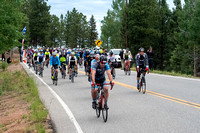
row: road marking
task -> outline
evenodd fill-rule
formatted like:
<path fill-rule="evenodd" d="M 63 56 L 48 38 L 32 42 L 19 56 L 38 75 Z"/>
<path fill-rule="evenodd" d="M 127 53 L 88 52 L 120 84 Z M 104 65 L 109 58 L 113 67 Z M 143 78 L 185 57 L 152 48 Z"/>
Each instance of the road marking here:
<path fill-rule="evenodd" d="M 151 75 L 163 77 L 173 78 L 180 79 L 188 80 L 195 81 L 200 81 L 200 80 L 198 77 L 197 79 L 195 78 L 184 77 L 178 76 L 167 75 L 154 73 L 150 73 Z M 124 70 L 117 69 L 117 70 L 122 71 Z M 136 74 L 136 71 L 132 71 L 130 72 L 135 72 Z"/>
<path fill-rule="evenodd" d="M 182 104 L 190 106 L 196 108 L 200 109 L 200 104 L 195 103 L 180 99 L 166 95 L 159 93 L 158 93 L 151 91 L 147 90 L 146 93 L 147 93 L 154 96 L 168 100 Z M 114 83 L 122 86 L 127 88 L 131 88 L 131 89 L 139 91 L 138 90 L 135 86 L 134 86 L 119 82 L 115 81 L 114 82 Z M 85 74 L 85 72 L 81 71 L 78 72 Z"/>
<path fill-rule="evenodd" d="M 78 133 L 83 133 L 83 132 L 80 126 L 76 120 L 73 114 L 69 108 L 65 103 L 58 95 L 52 88 L 43 81 L 43 79 L 42 79 L 37 75 L 30 69 L 29 69 L 28 68 L 27 64 L 22 63 L 27 67 L 28 70 L 30 70 L 38 79 L 40 79 L 41 82 L 44 83 L 51 92 L 57 99 L 60 103 L 64 109 L 70 120 L 74 125 Z"/>

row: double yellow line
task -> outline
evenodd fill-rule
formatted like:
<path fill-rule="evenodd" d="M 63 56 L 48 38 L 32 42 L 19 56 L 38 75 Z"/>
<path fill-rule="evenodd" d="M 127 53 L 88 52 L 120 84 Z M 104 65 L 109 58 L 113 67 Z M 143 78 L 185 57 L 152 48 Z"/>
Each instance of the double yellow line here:
<path fill-rule="evenodd" d="M 168 100 L 182 104 L 190 106 L 196 108 L 200 109 L 200 104 L 195 103 L 180 99 L 166 95 L 162 94 L 147 90 L 146 93 L 147 93 L 154 96 Z M 115 81 L 114 82 L 114 83 L 120 85 L 124 87 L 133 89 L 134 90 L 138 90 L 136 87 L 123 83 Z M 79 71 L 79 72 L 84 74 L 84 72 L 83 71 Z"/>

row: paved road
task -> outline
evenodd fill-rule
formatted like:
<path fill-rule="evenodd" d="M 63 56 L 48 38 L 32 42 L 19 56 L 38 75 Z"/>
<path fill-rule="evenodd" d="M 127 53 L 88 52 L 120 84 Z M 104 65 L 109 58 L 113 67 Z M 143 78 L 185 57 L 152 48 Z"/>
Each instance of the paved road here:
<path fill-rule="evenodd" d="M 79 72 L 78 78 L 75 78 L 75 83 L 71 83 L 68 79 L 61 79 L 61 74 L 59 77 L 58 86 L 54 86 L 50 78 L 50 69 L 45 68 L 43 80 L 54 90 L 69 107 L 81 128 L 84 133 L 200 133 L 200 80 L 197 80 L 152 74 L 146 75 L 148 93 L 144 94 L 140 93 L 136 90 L 136 73 L 132 72 L 131 76 L 126 76 L 122 70 L 117 70 L 116 84 L 111 92 L 110 90 L 110 97 L 108 102 L 109 108 L 109 117 L 107 123 L 104 123 L 102 117 L 98 118 L 96 117 L 95 110 L 93 110 L 91 106 L 91 101 L 90 86 L 86 76 L 81 72 Z M 68 132 L 70 133 L 75 131 L 71 129 L 67 130 L 59 131 L 64 133 Z M 79 70 L 82 71 L 84 70 L 82 69 Z M 68 116 L 65 118 L 68 119 Z"/>

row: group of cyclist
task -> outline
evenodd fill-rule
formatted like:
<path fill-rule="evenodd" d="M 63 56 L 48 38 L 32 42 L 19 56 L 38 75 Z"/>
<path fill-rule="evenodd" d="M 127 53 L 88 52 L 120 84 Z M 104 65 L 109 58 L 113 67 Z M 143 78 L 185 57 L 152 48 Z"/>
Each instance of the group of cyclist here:
<path fill-rule="evenodd" d="M 47 68 L 50 61 L 51 71 L 51 76 L 52 80 L 54 78 L 53 74 L 53 70 L 56 70 L 57 75 L 60 67 L 60 72 L 63 68 L 64 72 L 64 76 L 66 76 L 66 70 L 69 75 L 69 79 L 71 79 L 72 69 L 73 67 L 76 74 L 78 74 L 78 64 L 81 68 L 83 61 L 84 63 L 85 73 L 88 77 L 88 81 L 89 81 L 91 85 L 92 105 L 92 109 L 96 109 L 97 84 L 107 84 L 103 86 L 105 97 L 107 102 L 109 95 L 108 86 L 108 82 L 107 82 L 105 77 L 105 73 L 107 74 L 110 82 L 110 85 L 113 86 L 113 79 L 115 78 L 115 74 L 113 74 L 113 69 L 115 68 L 114 64 L 116 63 L 116 59 L 114 54 L 111 50 L 108 54 L 108 50 L 96 49 L 62 49 L 58 49 L 54 48 L 49 50 L 50 49 L 41 49 L 41 48 L 34 50 L 30 48 L 28 48 L 27 53 L 27 58 L 28 62 L 26 63 L 32 63 L 33 67 L 37 61 L 38 65 L 38 70 L 40 71 L 42 65 L 44 67 L 45 63 L 46 64 Z M 139 81 L 141 73 L 141 70 L 149 71 L 148 60 L 147 54 L 145 53 L 144 52 L 144 48 L 140 48 L 138 53 L 135 57 L 136 66 L 137 72 L 137 87 L 139 90 Z M 133 58 L 130 51 L 127 47 L 123 55 L 125 65 L 130 65 L 130 63 L 129 58 Z"/>

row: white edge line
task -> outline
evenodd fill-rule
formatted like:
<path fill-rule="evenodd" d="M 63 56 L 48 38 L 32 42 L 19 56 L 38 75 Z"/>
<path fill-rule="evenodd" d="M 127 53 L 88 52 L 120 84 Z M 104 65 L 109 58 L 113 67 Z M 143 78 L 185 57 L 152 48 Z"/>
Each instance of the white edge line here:
<path fill-rule="evenodd" d="M 177 76 L 167 75 L 161 74 L 151 73 L 150 71 L 150 75 L 159 76 L 163 77 L 174 78 L 187 80 L 198 81 L 200 81 L 200 79 L 191 78 L 187 77 L 189 78 L 185 77 Z M 136 73 L 136 71 L 131 71 L 134 72 Z M 124 70 L 118 69 L 122 71 Z"/>
<path fill-rule="evenodd" d="M 37 75 L 30 69 L 27 70 L 29 70 L 39 79 L 40 79 L 41 82 L 45 84 L 54 96 L 55 96 L 62 106 L 67 114 L 69 118 L 74 125 L 78 133 L 83 133 L 83 132 L 80 126 L 76 120 L 73 114 L 69 108 L 65 103 L 58 95 L 52 88 L 43 81 L 43 79 L 42 79 Z M 28 68 L 27 64 L 23 63 L 27 68 Z"/>

